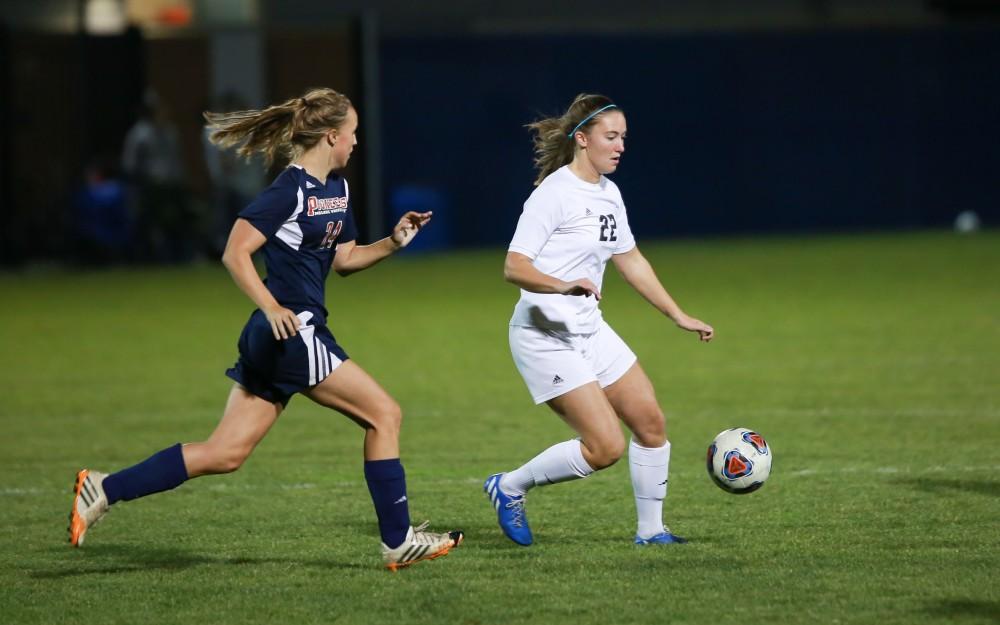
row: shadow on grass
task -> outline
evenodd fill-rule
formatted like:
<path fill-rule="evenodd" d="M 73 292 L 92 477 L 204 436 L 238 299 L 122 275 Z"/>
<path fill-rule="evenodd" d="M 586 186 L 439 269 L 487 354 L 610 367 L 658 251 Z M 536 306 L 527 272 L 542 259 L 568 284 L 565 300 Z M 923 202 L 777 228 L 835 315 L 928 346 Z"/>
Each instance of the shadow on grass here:
<path fill-rule="evenodd" d="M 996 497 L 1000 497 L 1000 481 L 924 478 L 901 478 L 897 482 L 928 493 L 945 493 L 951 491 L 960 491 Z"/>
<path fill-rule="evenodd" d="M 1000 623 L 1000 602 L 994 601 L 963 599 L 951 599 L 947 600 L 938 600 L 930 603 L 927 607 L 927 613 L 937 617 L 946 617 L 950 620 L 955 617 L 968 617 L 987 620 L 996 623 Z"/>
<path fill-rule="evenodd" d="M 330 559 L 308 559 L 293 557 L 257 557 L 239 556 L 231 557 L 197 554 L 179 549 L 152 548 L 139 545 L 105 544 L 88 549 L 85 560 L 77 558 L 63 562 L 56 568 L 42 568 L 27 571 L 28 576 L 35 579 L 60 579 L 84 575 L 103 574 L 115 574 L 137 572 L 183 570 L 200 566 L 233 567 L 275 564 L 313 567 L 326 570 L 335 569 L 369 569 L 370 565 L 359 562 L 349 562 Z M 71 556 L 77 554 L 70 551 Z"/>

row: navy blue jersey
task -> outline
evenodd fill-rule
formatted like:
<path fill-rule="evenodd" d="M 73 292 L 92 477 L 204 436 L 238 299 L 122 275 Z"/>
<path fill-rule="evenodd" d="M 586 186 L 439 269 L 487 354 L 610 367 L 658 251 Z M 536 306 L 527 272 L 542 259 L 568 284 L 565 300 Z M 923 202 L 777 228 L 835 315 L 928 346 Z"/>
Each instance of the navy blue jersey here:
<path fill-rule="evenodd" d="M 337 244 L 356 240 L 357 232 L 350 205 L 348 184 L 342 176 L 331 173 L 324 184 L 295 164 L 283 171 L 239 216 L 249 222 L 268 239 L 263 248 L 267 276 L 264 282 L 279 304 L 297 313 L 308 310 L 321 317 L 324 324 L 327 316 L 325 305 L 325 284 Z"/>

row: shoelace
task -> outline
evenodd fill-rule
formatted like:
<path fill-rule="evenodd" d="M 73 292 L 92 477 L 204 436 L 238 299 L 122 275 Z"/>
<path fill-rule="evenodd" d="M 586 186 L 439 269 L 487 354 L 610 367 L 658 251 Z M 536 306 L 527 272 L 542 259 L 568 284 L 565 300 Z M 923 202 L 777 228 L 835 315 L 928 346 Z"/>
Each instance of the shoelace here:
<path fill-rule="evenodd" d="M 512 524 L 517 527 L 521 527 L 523 525 L 524 505 L 524 497 L 516 497 L 518 498 L 511 497 L 510 501 L 504 505 L 505 507 L 512 510 L 513 514 L 513 519 Z"/>
<path fill-rule="evenodd" d="M 418 526 L 414 527 L 413 542 L 421 544 L 432 544 L 440 541 L 444 538 L 444 534 L 438 534 L 424 531 L 429 525 L 429 521 L 425 521 Z"/>

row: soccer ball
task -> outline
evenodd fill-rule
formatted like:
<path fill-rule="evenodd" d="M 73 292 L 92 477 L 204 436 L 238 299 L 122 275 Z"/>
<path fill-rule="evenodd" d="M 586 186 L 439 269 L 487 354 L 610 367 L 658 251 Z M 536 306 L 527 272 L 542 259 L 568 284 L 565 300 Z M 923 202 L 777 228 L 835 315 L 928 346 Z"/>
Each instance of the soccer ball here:
<path fill-rule="evenodd" d="M 770 475 L 772 461 L 772 450 L 760 434 L 745 428 L 730 428 L 717 435 L 707 450 L 707 470 L 714 483 L 727 492 L 738 494 L 747 494 L 759 489 Z"/>

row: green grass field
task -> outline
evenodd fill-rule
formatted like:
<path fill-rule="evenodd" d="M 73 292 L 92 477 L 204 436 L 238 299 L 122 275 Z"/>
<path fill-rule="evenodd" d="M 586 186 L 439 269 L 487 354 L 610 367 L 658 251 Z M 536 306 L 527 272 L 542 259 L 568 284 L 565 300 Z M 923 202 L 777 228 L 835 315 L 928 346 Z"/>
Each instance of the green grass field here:
<path fill-rule="evenodd" d="M 608 270 L 602 305 L 606 317 L 639 355 L 667 412 L 673 451 L 665 520 L 691 544 L 648 549 L 633 547 L 634 511 L 626 462 L 579 482 L 533 491 L 528 505 L 537 544 L 522 549 L 502 537 L 480 485 L 488 473 L 512 468 L 570 432 L 546 407 L 534 407 L 509 357 L 505 327 L 518 292 L 501 280 L 502 250 L 398 258 L 357 276 L 330 279 L 331 327 L 353 358 L 378 378 L 404 407 L 403 453 L 414 520 L 466 530 L 466 543 L 448 557 L 393 574 L 380 569 L 377 528 L 361 470 L 361 429 L 298 396 L 248 463 L 234 475 L 196 479 L 173 492 L 115 506 L 78 551 L 67 546 L 65 530 L 74 472 L 82 466 L 117 471 L 176 441 L 200 440 L 214 428 L 231 382 L 222 373 L 234 360 L 237 334 L 252 307 L 220 267 L 92 272 L 42 270 L 0 275 L 0 419 L 4 433 L 0 447 L 0 622 L 12 624 L 574 623 L 998 623 L 1000 614 L 1000 232 L 964 236 L 942 233 L 664 242 L 642 244 L 665 284 L 687 311 L 715 325 L 718 339 L 707 346 L 669 324 Z M 757 428 L 775 449 L 774 472 L 762 490 L 746 497 L 727 495 L 705 476 L 704 451 L 714 434 L 732 425 Z"/>

